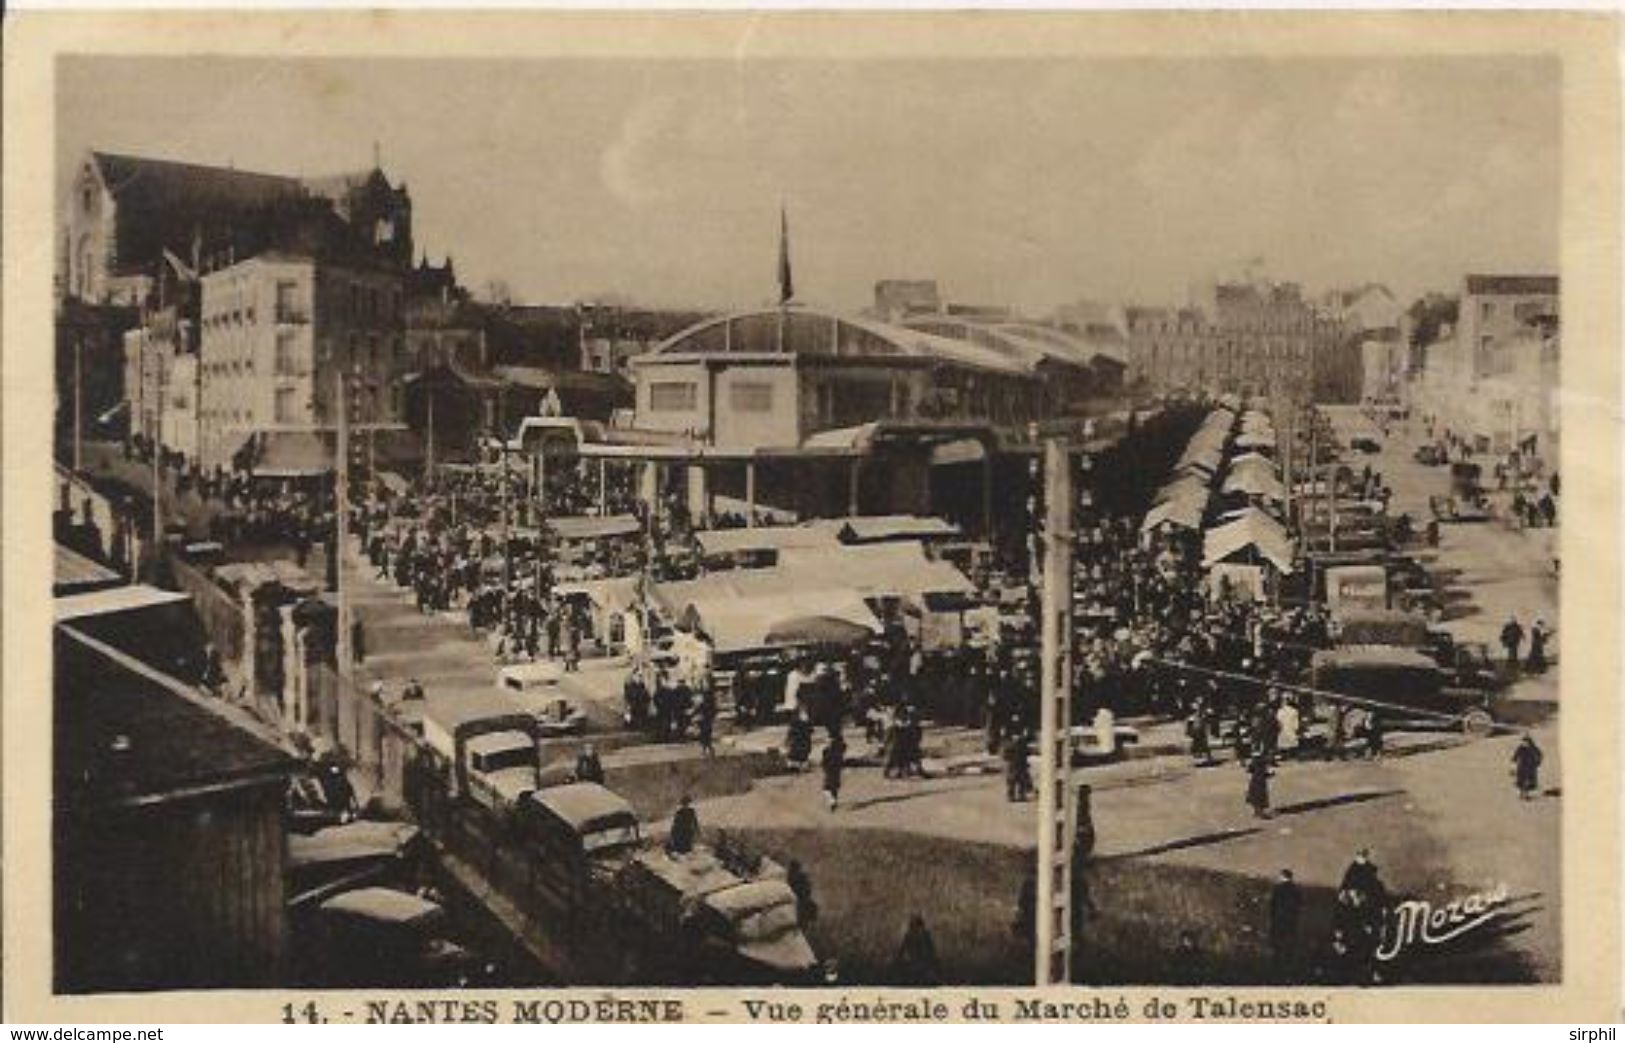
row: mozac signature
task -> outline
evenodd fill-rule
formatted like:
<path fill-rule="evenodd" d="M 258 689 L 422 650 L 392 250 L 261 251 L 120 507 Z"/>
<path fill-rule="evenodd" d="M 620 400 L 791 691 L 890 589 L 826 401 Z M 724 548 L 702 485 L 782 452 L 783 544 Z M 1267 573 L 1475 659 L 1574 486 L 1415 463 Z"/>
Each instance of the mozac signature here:
<path fill-rule="evenodd" d="M 1375 954 L 1378 961 L 1393 961 L 1409 948 L 1417 945 L 1434 946 L 1445 944 L 1489 923 L 1510 898 L 1505 882 L 1491 890 L 1472 893 L 1441 906 L 1435 906 L 1427 900 L 1413 899 L 1399 903 L 1392 910 L 1389 925 Z"/>

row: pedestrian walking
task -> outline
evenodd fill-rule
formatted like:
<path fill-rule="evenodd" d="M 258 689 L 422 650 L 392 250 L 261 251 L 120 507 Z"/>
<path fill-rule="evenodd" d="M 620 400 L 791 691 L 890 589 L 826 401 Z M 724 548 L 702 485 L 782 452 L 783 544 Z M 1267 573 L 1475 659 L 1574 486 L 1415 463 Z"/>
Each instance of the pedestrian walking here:
<path fill-rule="evenodd" d="M 1542 619 L 1537 618 L 1531 626 L 1529 634 L 1529 650 L 1525 666 L 1528 673 L 1535 674 L 1543 674 L 1548 666 L 1546 647 L 1552 632 Z"/>
<path fill-rule="evenodd" d="M 898 985 L 915 986 L 927 986 L 939 984 L 940 970 L 934 940 L 921 914 L 915 913 L 910 919 L 904 936 L 894 961 L 894 976 Z"/>
<path fill-rule="evenodd" d="M 1526 633 L 1515 615 L 1510 617 L 1502 629 L 1500 635 L 1500 641 L 1505 651 L 1509 667 L 1516 669 L 1519 663 L 1519 652 Z"/>
<path fill-rule="evenodd" d="M 1200 767 L 1212 766 L 1215 762 L 1211 748 L 1208 712 L 1204 701 L 1198 699 L 1195 706 L 1187 721 L 1187 731 L 1190 741 L 1190 753 L 1194 763 Z"/>
<path fill-rule="evenodd" d="M 1011 732 L 1007 739 L 1004 752 L 1006 770 L 1007 800 L 1011 802 L 1023 802 L 1027 800 L 1032 790 L 1029 762 L 1030 748 L 1029 740 L 1025 731 Z"/>
<path fill-rule="evenodd" d="M 1268 779 L 1272 771 L 1269 757 L 1261 751 L 1254 754 L 1248 766 L 1249 780 L 1246 792 L 1246 802 L 1252 808 L 1255 818 L 1270 818 L 1270 799 Z"/>
<path fill-rule="evenodd" d="M 821 764 L 823 772 L 823 790 L 829 810 L 833 812 L 838 807 L 846 750 L 845 740 L 838 736 L 826 744 L 821 757 Z"/>
<path fill-rule="evenodd" d="M 1290 699 L 1282 701 L 1276 713 L 1277 749 L 1279 759 L 1290 759 L 1296 757 L 1299 749 L 1301 720 L 1299 711 Z"/>
<path fill-rule="evenodd" d="M 1271 892 L 1269 908 L 1268 941 L 1276 969 L 1290 980 L 1295 977 L 1297 957 L 1297 941 L 1302 904 L 1302 894 L 1291 869 L 1283 869 Z"/>
<path fill-rule="evenodd" d="M 818 906 L 814 897 L 812 883 L 802 864 L 797 860 L 792 859 L 787 866 L 786 875 L 786 883 L 795 897 L 798 926 L 806 928 L 816 921 L 818 914 Z"/>
<path fill-rule="evenodd" d="M 366 650 L 365 629 L 361 618 L 356 618 L 351 625 L 351 643 L 352 655 L 355 663 L 360 664 L 364 663 L 366 658 Z"/>
<path fill-rule="evenodd" d="M 1539 769 L 1543 759 L 1543 754 L 1530 735 L 1525 734 L 1512 755 L 1514 780 L 1521 800 L 1531 800 L 1539 789 Z"/>

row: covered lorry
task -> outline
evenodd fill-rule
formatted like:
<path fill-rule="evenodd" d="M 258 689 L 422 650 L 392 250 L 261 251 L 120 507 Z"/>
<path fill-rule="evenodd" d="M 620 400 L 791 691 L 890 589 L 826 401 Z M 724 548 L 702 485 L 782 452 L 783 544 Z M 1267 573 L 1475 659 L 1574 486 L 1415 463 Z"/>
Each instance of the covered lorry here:
<path fill-rule="evenodd" d="M 422 716 L 423 741 L 443 761 L 450 774 L 449 795 L 474 801 L 494 811 L 514 808 L 522 797 L 540 787 L 540 743 L 542 733 L 536 717 L 505 696 L 495 693 L 488 697 L 468 695 L 428 701 Z"/>
<path fill-rule="evenodd" d="M 519 827 L 535 862 L 532 876 L 581 973 L 595 980 L 649 983 L 731 982 L 791 983 L 807 980 L 817 967 L 812 951 L 800 929 L 794 899 L 779 867 L 765 859 L 749 873 L 703 845 L 678 856 L 647 843 L 634 810 L 623 798 L 597 783 L 573 783 L 536 791 L 522 802 Z"/>

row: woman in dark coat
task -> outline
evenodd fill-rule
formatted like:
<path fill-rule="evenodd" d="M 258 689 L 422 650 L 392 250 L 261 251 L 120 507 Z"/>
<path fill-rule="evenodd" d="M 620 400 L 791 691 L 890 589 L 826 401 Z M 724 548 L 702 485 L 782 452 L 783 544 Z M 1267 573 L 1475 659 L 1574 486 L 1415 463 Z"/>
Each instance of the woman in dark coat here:
<path fill-rule="evenodd" d="M 1248 768 L 1249 774 L 1249 782 L 1246 793 L 1246 801 L 1252 807 L 1255 817 L 1265 818 L 1270 816 L 1270 799 L 1268 781 L 1271 770 L 1268 756 L 1260 752 L 1253 756 Z"/>
<path fill-rule="evenodd" d="M 1525 666 L 1527 671 L 1532 674 L 1544 673 L 1548 666 L 1546 650 L 1547 643 L 1551 635 L 1551 631 L 1542 620 L 1537 619 L 1530 629 L 1529 636 L 1530 644 Z"/>
<path fill-rule="evenodd" d="M 821 761 L 824 782 L 823 787 L 829 809 L 833 812 L 837 808 L 843 773 L 846 747 L 843 739 L 837 736 L 827 744 L 822 754 Z"/>
<path fill-rule="evenodd" d="M 1514 777 L 1521 800 L 1530 800 L 1539 787 L 1539 768 L 1543 758 L 1543 754 L 1530 736 L 1525 735 L 1513 753 Z"/>

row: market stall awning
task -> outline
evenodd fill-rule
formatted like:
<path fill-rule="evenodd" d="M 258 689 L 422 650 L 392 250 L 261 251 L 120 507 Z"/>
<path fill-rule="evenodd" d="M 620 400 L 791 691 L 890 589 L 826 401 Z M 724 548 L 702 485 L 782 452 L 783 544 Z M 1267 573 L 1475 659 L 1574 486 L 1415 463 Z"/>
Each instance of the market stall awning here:
<path fill-rule="evenodd" d="M 928 559 L 918 541 L 826 548 L 790 548 L 781 552 L 779 570 L 787 582 L 798 588 L 810 589 L 822 586 L 850 589 L 865 597 L 898 597 L 918 601 L 929 595 L 965 594 L 974 591 L 974 584 L 950 562 Z"/>
<path fill-rule="evenodd" d="M 1150 532 L 1167 525 L 1171 525 L 1188 529 L 1195 529 L 1199 527 L 1206 508 L 1205 501 L 1199 502 L 1193 497 L 1166 501 L 1155 506 L 1148 512 L 1142 522 L 1141 532 Z"/>
<path fill-rule="evenodd" d="M 1237 519 L 1209 530 L 1204 537 L 1203 566 L 1209 567 L 1244 551 L 1252 550 L 1282 573 L 1292 572 L 1294 548 L 1281 526 L 1262 512 L 1254 511 Z"/>
<path fill-rule="evenodd" d="M 1154 503 L 1163 503 L 1171 500 L 1199 498 L 1205 503 L 1210 491 L 1210 476 L 1199 473 L 1187 473 L 1162 486 L 1156 495 Z"/>
<path fill-rule="evenodd" d="M 813 527 L 829 527 L 838 533 L 841 542 L 858 544 L 886 541 L 957 537 L 961 532 L 959 527 L 944 519 L 930 516 L 896 515 L 877 515 L 829 519 L 813 523 Z"/>
<path fill-rule="evenodd" d="M 603 579 L 570 581 L 557 583 L 553 589 L 561 598 L 577 595 L 586 597 L 601 609 L 614 612 L 624 611 L 637 602 L 638 577 L 613 577 Z"/>
<path fill-rule="evenodd" d="M 1252 469 L 1234 471 L 1229 475 L 1222 486 L 1222 490 L 1227 493 L 1238 493 L 1250 496 L 1258 496 L 1281 502 L 1285 501 L 1285 489 L 1281 482 L 1271 474 Z"/>
<path fill-rule="evenodd" d="M 633 535 L 642 531 L 642 524 L 633 515 L 611 515 L 607 516 L 566 516 L 549 519 L 547 525 L 560 540 L 570 541 L 601 539 Z"/>
<path fill-rule="evenodd" d="M 834 616 L 812 615 L 782 620 L 769 629 L 765 637 L 766 644 L 803 646 L 810 645 L 848 647 L 861 644 L 874 635 L 868 626 Z"/>
<path fill-rule="evenodd" d="M 840 546 L 837 533 L 829 526 L 760 526 L 752 528 L 705 530 L 694 534 L 705 557 L 796 548 Z"/>
<path fill-rule="evenodd" d="M 751 597 L 741 597 L 718 590 L 689 602 L 678 617 L 708 636 L 716 653 L 725 654 L 759 650 L 787 643 L 785 631 L 779 630 L 777 642 L 768 640 L 776 629 L 802 618 L 819 617 L 838 620 L 876 635 L 882 632 L 881 624 L 861 598 L 853 592 L 827 591 L 795 591 Z"/>
<path fill-rule="evenodd" d="M 282 478 L 315 476 L 325 474 L 333 470 L 333 455 L 320 433 L 312 431 L 264 431 L 257 434 L 252 450 L 252 473 L 258 477 Z"/>

